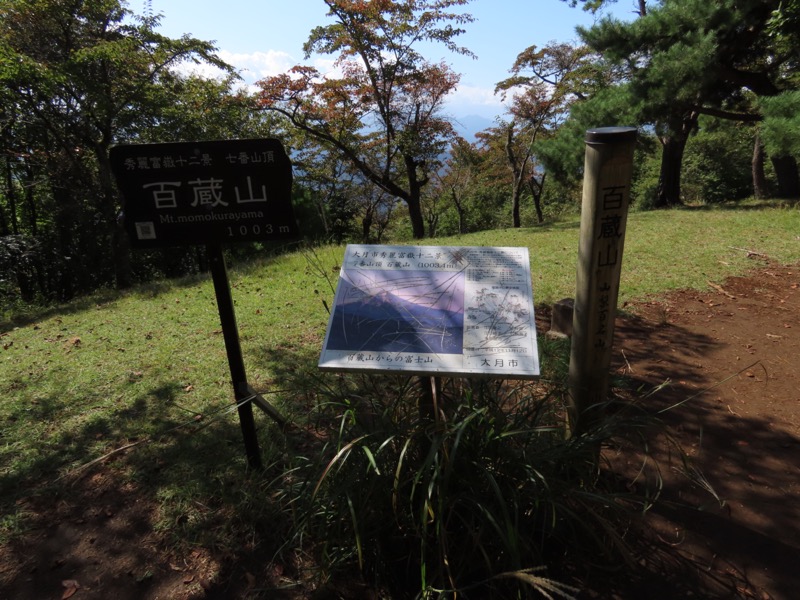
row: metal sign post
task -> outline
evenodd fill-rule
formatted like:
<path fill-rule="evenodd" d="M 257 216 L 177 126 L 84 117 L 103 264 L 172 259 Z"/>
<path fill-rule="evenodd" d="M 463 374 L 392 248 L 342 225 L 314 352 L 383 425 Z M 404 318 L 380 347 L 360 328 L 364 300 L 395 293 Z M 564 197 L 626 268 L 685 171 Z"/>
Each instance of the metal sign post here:
<path fill-rule="evenodd" d="M 574 306 L 572 343 L 569 369 L 570 407 L 570 428 L 573 435 L 580 434 L 599 418 L 607 394 L 611 353 L 629 201 L 634 148 L 636 141 L 636 128 L 615 127 L 587 131 L 576 294 Z"/>
<path fill-rule="evenodd" d="M 262 466 L 251 402 L 246 401 L 250 395 L 240 343 L 232 298 L 224 255 L 220 243 L 207 245 L 207 250 L 219 312 L 234 391 L 248 463 L 252 468 L 261 468 Z"/>
<path fill-rule="evenodd" d="M 175 245 L 205 244 L 207 249 L 247 458 L 251 467 L 261 467 L 261 460 L 252 409 L 253 402 L 283 427 L 288 423 L 267 401 L 250 387 L 247 381 L 222 245 L 227 242 L 290 240 L 298 236 L 291 201 L 292 174 L 290 161 L 280 141 L 273 138 L 115 146 L 110 155 L 113 171 L 124 200 L 123 219 L 133 248 L 147 249 Z"/>

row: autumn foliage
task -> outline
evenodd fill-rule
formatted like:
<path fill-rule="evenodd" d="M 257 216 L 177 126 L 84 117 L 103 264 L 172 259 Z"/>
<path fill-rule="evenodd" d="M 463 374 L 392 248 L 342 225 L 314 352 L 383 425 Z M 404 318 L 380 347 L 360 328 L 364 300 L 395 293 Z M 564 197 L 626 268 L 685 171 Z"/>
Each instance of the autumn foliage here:
<path fill-rule="evenodd" d="M 321 73 L 312 66 L 298 66 L 285 73 L 260 81 L 260 103 L 264 109 L 276 111 L 288 118 L 293 125 L 345 158 L 372 183 L 407 205 L 415 239 L 425 237 L 425 228 L 420 205 L 421 195 L 453 134 L 451 121 L 440 113 L 444 100 L 456 88 L 459 78 L 446 64 L 429 62 L 414 48 L 421 42 L 438 42 L 455 52 L 469 54 L 469 50 L 457 46 L 453 40 L 463 31 L 454 25 L 470 22 L 471 17 L 451 10 L 466 4 L 466 0 L 401 1 L 326 0 L 334 24 L 314 29 L 304 48 L 308 59 L 313 53 L 336 54 L 335 73 Z"/>

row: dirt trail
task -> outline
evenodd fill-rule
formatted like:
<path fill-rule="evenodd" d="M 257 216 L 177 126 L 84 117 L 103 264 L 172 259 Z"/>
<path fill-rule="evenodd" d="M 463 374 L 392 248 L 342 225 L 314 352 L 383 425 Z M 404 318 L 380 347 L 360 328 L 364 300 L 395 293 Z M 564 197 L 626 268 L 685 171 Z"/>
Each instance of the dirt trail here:
<path fill-rule="evenodd" d="M 668 381 L 668 385 L 648 400 L 664 408 L 683 402 L 680 406 L 663 414 L 672 432 L 725 504 L 721 505 L 670 475 L 664 503 L 649 516 L 665 546 L 685 571 L 686 582 L 693 579 L 697 597 L 789 600 L 800 597 L 800 265 L 784 266 L 765 263 L 746 276 L 730 278 L 723 285 L 711 285 L 704 291 L 677 291 L 660 298 L 624 307 L 628 314 L 617 322 L 615 369 L 648 389 Z M 662 595 L 650 588 L 647 598 L 672 598 L 669 588 L 679 584 L 674 576 Z"/>

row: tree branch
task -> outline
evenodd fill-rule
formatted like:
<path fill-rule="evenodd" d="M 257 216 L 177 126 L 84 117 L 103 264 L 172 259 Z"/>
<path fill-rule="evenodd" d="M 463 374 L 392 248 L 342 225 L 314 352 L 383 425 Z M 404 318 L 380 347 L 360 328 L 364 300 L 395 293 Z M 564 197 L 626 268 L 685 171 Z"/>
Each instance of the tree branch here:
<path fill-rule="evenodd" d="M 711 107 L 700 106 L 696 106 L 692 109 L 701 114 L 716 117 L 722 119 L 743 122 L 759 122 L 763 120 L 763 116 L 758 114 L 748 113 L 742 113 L 724 110 Z"/>

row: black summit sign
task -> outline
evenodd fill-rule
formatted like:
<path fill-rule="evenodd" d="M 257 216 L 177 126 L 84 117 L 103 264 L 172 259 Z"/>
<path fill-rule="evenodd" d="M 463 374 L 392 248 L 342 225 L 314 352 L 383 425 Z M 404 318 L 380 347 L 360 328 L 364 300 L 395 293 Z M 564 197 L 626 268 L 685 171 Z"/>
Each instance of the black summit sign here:
<path fill-rule="evenodd" d="M 122 194 L 124 224 L 134 248 L 153 248 L 165 246 L 247 241 L 292 239 L 298 236 L 291 201 L 292 175 L 291 164 L 280 141 L 275 139 L 235 140 L 128 145 L 120 145 L 111 149 L 111 166 Z"/>

